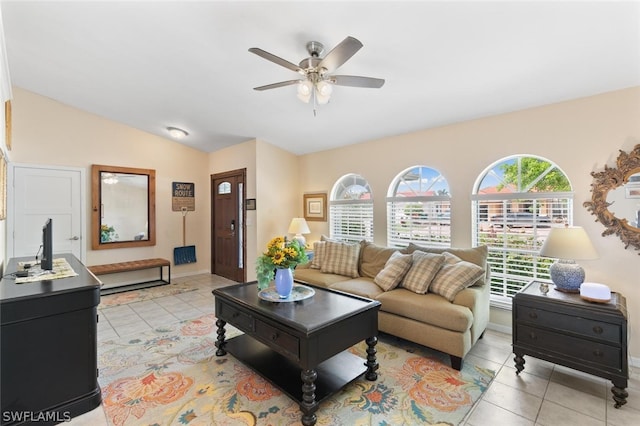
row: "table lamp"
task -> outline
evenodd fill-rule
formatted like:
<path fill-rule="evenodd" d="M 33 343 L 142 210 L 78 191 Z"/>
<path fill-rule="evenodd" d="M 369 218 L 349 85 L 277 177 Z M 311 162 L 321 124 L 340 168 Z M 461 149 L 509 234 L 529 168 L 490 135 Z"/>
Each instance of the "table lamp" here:
<path fill-rule="evenodd" d="M 552 228 L 540 251 L 541 256 L 558 259 L 549 268 L 551 278 L 557 290 L 570 293 L 579 293 L 580 289 L 580 285 L 584 282 L 585 274 L 584 269 L 574 261 L 577 260 L 598 259 L 598 255 L 587 234 L 582 227 L 572 226 L 563 226 L 565 227 Z"/>
<path fill-rule="evenodd" d="M 306 238 L 301 234 L 308 234 L 311 232 L 305 219 L 303 218 L 293 218 L 289 226 L 288 233 L 296 235 L 292 238 L 297 240 L 302 247 L 306 247 Z"/>

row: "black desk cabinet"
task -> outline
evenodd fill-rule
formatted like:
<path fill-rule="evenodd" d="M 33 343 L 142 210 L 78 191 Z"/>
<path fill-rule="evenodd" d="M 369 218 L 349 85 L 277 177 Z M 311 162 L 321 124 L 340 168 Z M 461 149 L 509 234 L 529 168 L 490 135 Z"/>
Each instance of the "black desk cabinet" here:
<path fill-rule="evenodd" d="M 613 381 L 612 390 L 616 409 L 626 403 L 628 378 L 628 365 L 627 342 L 628 337 L 626 299 L 621 294 L 613 292 L 609 303 L 596 303 L 583 300 L 579 295 L 557 291 L 550 285 L 546 296 L 539 291 L 540 283 L 533 281 L 515 295 L 513 302 L 513 346 L 515 366 L 518 374 L 524 369 L 524 355 L 528 355 Z"/>
<path fill-rule="evenodd" d="M 0 284 L 0 381 L 1 425 L 23 424 L 57 424 L 98 407 L 101 402 L 101 393 L 97 380 L 97 306 L 100 301 L 100 283 L 73 255 L 55 255 L 56 258 L 64 257 L 78 275 L 76 277 L 19 284 L 12 278 L 4 278 Z M 5 269 L 5 275 L 15 272 L 19 260 L 29 261 L 33 258 L 11 259 Z"/>

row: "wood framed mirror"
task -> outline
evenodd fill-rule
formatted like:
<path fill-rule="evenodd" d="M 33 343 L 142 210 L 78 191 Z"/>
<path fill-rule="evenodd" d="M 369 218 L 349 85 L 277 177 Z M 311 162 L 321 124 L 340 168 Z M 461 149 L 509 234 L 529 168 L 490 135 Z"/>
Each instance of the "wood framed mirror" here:
<path fill-rule="evenodd" d="M 155 170 L 101 165 L 92 165 L 92 249 L 96 250 L 146 246 L 156 245 L 155 213 Z"/>
<path fill-rule="evenodd" d="M 606 229 L 601 236 L 616 234 L 625 245 L 625 249 L 631 246 L 640 251 L 640 144 L 637 144 L 631 152 L 627 153 L 621 150 L 616 162 L 617 168 L 605 166 L 604 171 L 591 173 L 594 179 L 592 185 L 592 201 L 582 204 L 597 218 L 596 220 L 604 225 Z"/>

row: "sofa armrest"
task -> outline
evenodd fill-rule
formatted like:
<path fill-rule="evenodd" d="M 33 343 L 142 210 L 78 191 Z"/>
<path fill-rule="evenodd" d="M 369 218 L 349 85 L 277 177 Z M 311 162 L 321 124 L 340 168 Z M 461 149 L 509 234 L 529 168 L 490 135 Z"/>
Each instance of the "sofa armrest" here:
<path fill-rule="evenodd" d="M 475 285 L 467 288 L 459 292 L 452 303 L 459 305 L 464 306 L 470 309 L 473 315 L 472 337 L 472 341 L 474 344 L 486 328 L 489 322 L 490 312 L 490 284 L 485 284 L 481 285 Z"/>

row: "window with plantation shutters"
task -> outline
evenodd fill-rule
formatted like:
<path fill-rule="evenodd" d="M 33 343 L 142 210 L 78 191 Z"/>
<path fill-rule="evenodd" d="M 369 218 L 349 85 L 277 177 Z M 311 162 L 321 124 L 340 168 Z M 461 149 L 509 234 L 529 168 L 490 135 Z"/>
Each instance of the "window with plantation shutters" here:
<path fill-rule="evenodd" d="M 472 195 L 473 221 L 473 246 L 487 245 L 489 249 L 488 263 L 491 269 L 491 297 L 493 305 L 507 307 L 511 305 L 511 299 L 518 291 L 532 280 L 550 282 L 549 267 L 554 259 L 539 257 L 539 252 L 552 226 L 572 225 L 573 216 L 573 195 L 569 180 L 559 167 L 547 159 L 531 156 L 513 156 L 499 161 L 488 167 L 478 179 Z"/>
<path fill-rule="evenodd" d="M 368 183 L 362 176 L 355 174 L 350 174 L 341 178 L 335 185 L 331 193 L 330 203 L 330 237 L 335 240 L 358 242 L 364 240 L 373 241 L 373 198 L 371 189 Z"/>
<path fill-rule="evenodd" d="M 387 199 L 387 246 L 403 247 L 411 243 L 430 246 L 449 247 L 451 243 L 450 196 L 449 186 L 446 180 L 437 170 L 423 166 L 416 166 L 402 172 L 394 181 L 390 187 Z"/>

